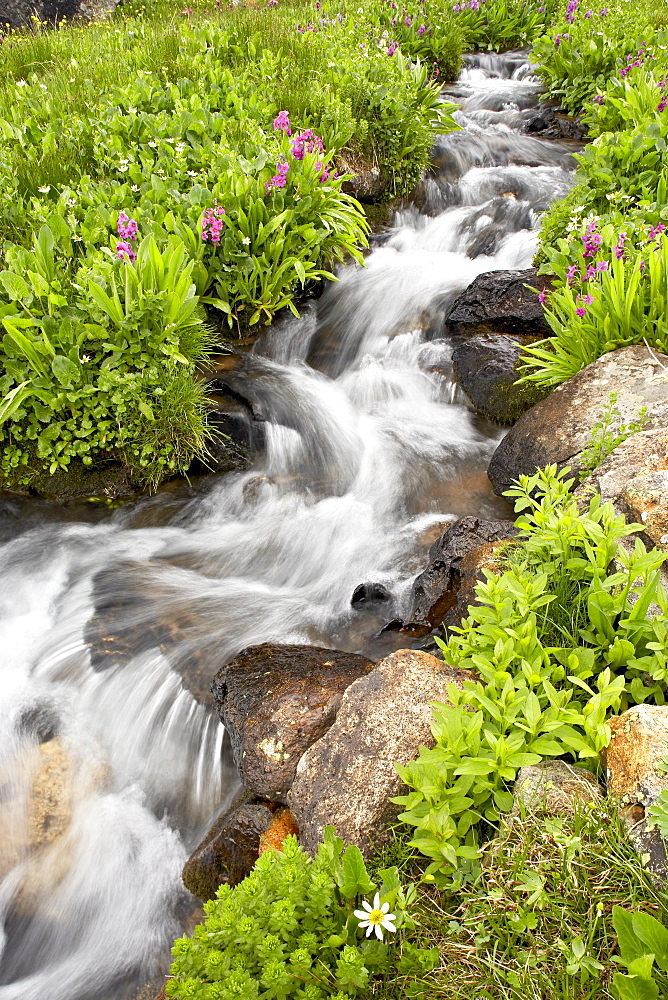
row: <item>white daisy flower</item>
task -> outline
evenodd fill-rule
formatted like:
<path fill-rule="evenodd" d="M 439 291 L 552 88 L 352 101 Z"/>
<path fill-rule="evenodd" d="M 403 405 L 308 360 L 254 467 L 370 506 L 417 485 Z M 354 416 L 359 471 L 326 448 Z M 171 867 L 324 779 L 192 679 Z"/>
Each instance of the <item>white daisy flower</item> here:
<path fill-rule="evenodd" d="M 378 892 L 374 896 L 373 906 L 366 901 L 361 902 L 363 909 L 352 911 L 359 921 L 358 925 L 360 929 L 366 928 L 366 937 L 370 936 L 373 930 L 379 940 L 383 941 L 383 929 L 395 933 L 397 927 L 391 922 L 396 920 L 396 915 L 389 912 L 389 903 L 385 902 L 380 906 L 380 896 Z"/>

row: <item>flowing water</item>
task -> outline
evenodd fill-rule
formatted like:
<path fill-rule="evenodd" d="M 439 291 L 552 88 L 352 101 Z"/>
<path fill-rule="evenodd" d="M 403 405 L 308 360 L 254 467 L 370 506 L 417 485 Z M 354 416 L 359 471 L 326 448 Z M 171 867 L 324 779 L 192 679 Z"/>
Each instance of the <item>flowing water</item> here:
<path fill-rule="evenodd" d="M 456 114 L 462 130 L 437 140 L 433 171 L 387 231 L 378 234 L 365 268 L 350 265 L 300 319 L 276 325 L 246 358 L 234 378 L 265 425 L 265 448 L 249 472 L 208 478 L 189 495 L 172 489 L 94 520 L 63 514 L 36 500 L 12 518 L 12 503 L 3 505 L 0 593 L 0 823 L 0 1000 L 125 1000 L 164 968 L 169 947 L 195 905 L 180 883 L 181 864 L 236 786 L 219 722 L 189 692 L 181 677 L 207 677 L 245 646 L 267 641 L 312 643 L 382 654 L 397 638 L 378 632 L 385 622 L 406 612 L 411 582 L 425 563 L 427 547 L 449 520 L 469 513 L 494 516 L 506 509 L 490 492 L 484 471 L 502 432 L 473 415 L 451 379 L 451 346 L 443 336 L 443 318 L 451 302 L 480 272 L 531 266 L 539 214 L 572 184 L 569 150 L 523 133 L 539 93 L 524 54 L 471 57 L 452 93 L 462 107 Z M 352 591 L 364 582 L 383 584 L 391 596 L 381 607 L 351 608 Z"/>

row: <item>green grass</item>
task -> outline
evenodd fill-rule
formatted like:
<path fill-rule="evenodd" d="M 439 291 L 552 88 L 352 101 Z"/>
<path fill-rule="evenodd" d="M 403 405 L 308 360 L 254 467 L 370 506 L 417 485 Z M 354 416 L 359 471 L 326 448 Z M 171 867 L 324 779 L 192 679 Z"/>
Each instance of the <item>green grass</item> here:
<path fill-rule="evenodd" d="M 438 947 L 442 964 L 422 979 L 404 978 L 377 984 L 364 996 L 382 1000 L 398 1000 L 406 996 L 422 996 L 424 1000 L 606 1000 L 612 975 L 619 968 L 614 961 L 616 938 L 611 917 L 613 906 L 650 913 L 665 922 L 668 915 L 668 896 L 655 885 L 628 838 L 624 822 L 611 799 L 596 805 L 578 808 L 575 813 L 549 817 L 538 816 L 510 819 L 495 841 L 488 843 L 481 878 L 457 893 L 442 893 L 422 881 L 422 862 L 412 854 L 400 827 L 393 842 L 373 863 L 378 868 L 397 863 L 405 880 L 413 879 L 419 886 L 420 900 L 414 913 L 421 925 L 412 940 L 427 948 Z M 657 980 L 664 990 L 668 985 L 668 979 Z"/>

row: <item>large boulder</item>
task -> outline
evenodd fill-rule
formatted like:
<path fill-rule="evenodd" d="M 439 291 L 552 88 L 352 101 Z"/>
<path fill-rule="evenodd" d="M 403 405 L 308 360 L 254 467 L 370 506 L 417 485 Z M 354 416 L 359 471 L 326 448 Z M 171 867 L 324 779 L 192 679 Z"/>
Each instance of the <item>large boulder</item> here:
<path fill-rule="evenodd" d="M 274 814 L 267 805 L 256 802 L 248 792 L 242 792 L 228 810 L 221 815 L 186 862 L 182 875 L 184 885 L 195 896 L 204 901 L 214 898 L 218 887 L 224 883 L 235 885 L 248 875 L 259 855 L 261 837 L 270 826 Z"/>
<path fill-rule="evenodd" d="M 245 786 L 255 794 L 271 800 L 283 801 L 292 783 L 299 760 L 305 751 L 327 731 L 334 721 L 345 690 L 358 678 L 373 669 L 375 663 L 360 655 L 309 646 L 266 643 L 245 650 L 220 670 L 213 680 L 212 689 L 217 709 L 229 735 L 235 763 Z"/>
<path fill-rule="evenodd" d="M 455 301 L 446 317 L 445 324 L 446 335 L 454 339 L 461 339 L 482 334 L 494 334 L 526 335 L 543 338 L 549 336 L 551 331 L 545 319 L 543 308 L 539 301 L 537 292 L 551 286 L 550 279 L 537 273 L 535 268 L 522 271 L 494 271 L 480 274 Z"/>
<path fill-rule="evenodd" d="M 300 831 L 300 841 L 308 852 L 315 851 L 326 826 L 331 823 L 346 842 L 356 845 L 367 855 L 390 839 L 388 826 L 400 811 L 389 799 L 401 793 L 402 783 L 394 766 L 395 762 L 405 765 L 418 756 L 419 746 L 433 747 L 435 742 L 430 729 L 432 715 L 431 702 L 447 702 L 449 683 L 461 687 L 470 674 L 450 667 L 430 654 L 416 650 L 400 650 L 384 659 L 367 675 L 354 682 L 345 693 L 335 722 L 328 732 L 307 751 L 299 762 L 296 777 L 288 797 L 289 806 Z"/>
<path fill-rule="evenodd" d="M 617 395 L 616 407 L 620 414 L 619 420 L 625 424 L 636 422 L 642 409 L 646 409 L 646 430 L 668 428 L 668 357 L 649 350 L 644 345 L 622 348 L 605 355 L 583 369 L 523 415 L 505 437 L 493 455 L 487 472 L 497 494 L 505 492 L 521 474 L 531 474 L 541 467 L 554 462 L 560 468 L 568 465 L 577 476 L 582 470 L 580 459 L 583 450 L 591 440 L 594 426 L 599 422 L 609 404 L 612 392 Z"/>
<path fill-rule="evenodd" d="M 499 424 L 512 424 L 528 409 L 545 396 L 546 392 L 528 383 L 516 384 L 521 375 L 517 370 L 523 347 L 531 338 L 492 334 L 479 334 L 459 344 L 453 352 L 452 361 L 454 374 L 459 384 L 471 401 L 476 412 Z"/>
<path fill-rule="evenodd" d="M 656 829 L 649 828 L 645 813 L 657 800 L 662 791 L 668 789 L 668 773 L 660 767 L 668 754 L 668 706 L 653 706 L 642 704 L 631 708 L 620 716 L 610 719 L 611 738 L 605 754 L 608 793 L 618 799 L 622 807 L 632 839 L 651 870 L 664 882 L 668 876 L 668 863 L 665 844 Z"/>
<path fill-rule="evenodd" d="M 430 548 L 427 567 L 414 581 L 412 591 L 412 606 L 409 618 L 411 625 L 424 626 L 425 632 L 440 624 L 448 612 L 457 605 L 458 595 L 462 579 L 462 561 L 471 553 L 485 546 L 514 537 L 517 532 L 511 520 L 488 521 L 470 516 L 454 521 L 444 533 Z"/>

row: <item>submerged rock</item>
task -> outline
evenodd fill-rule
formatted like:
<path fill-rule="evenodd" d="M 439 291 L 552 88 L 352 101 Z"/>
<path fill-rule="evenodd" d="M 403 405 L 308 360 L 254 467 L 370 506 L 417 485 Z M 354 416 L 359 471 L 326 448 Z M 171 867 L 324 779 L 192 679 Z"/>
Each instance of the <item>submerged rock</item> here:
<path fill-rule="evenodd" d="M 447 613 L 457 605 L 462 578 L 462 565 L 464 558 L 475 550 L 512 537 L 517 533 L 511 520 L 487 521 L 474 517 L 465 517 L 453 523 L 430 548 L 428 566 L 414 581 L 412 591 L 412 607 L 409 617 L 410 623 L 432 628 L 441 624 Z"/>
<path fill-rule="evenodd" d="M 249 792 L 243 791 L 233 804 L 216 822 L 186 862 L 182 875 L 184 885 L 195 896 L 204 901 L 214 898 L 219 885 L 226 883 L 235 885 L 249 874 L 259 855 L 260 838 L 272 822 L 272 812 L 267 805 L 257 803 Z"/>
<path fill-rule="evenodd" d="M 373 669 L 375 663 L 360 655 L 309 646 L 265 643 L 245 650 L 218 672 L 211 684 L 215 703 L 230 738 L 235 763 L 245 786 L 255 794 L 271 800 L 283 800 L 292 783 L 298 762 L 303 753 L 328 730 L 334 721 L 345 690 L 354 680 Z"/>
<path fill-rule="evenodd" d="M 576 476 L 583 470 L 580 461 L 581 453 L 591 440 L 594 425 L 599 422 L 609 402 L 611 393 L 617 394 L 616 407 L 621 415 L 619 419 L 626 424 L 638 420 L 642 407 L 646 408 L 646 429 L 668 428 L 668 356 L 651 352 L 643 345 L 622 348 L 605 355 L 582 370 L 525 413 L 508 433 L 495 452 L 490 463 L 488 474 L 496 493 L 503 494 L 521 474 L 531 474 L 541 467 L 554 462 L 559 467 L 569 466 Z"/>
<path fill-rule="evenodd" d="M 446 317 L 445 324 L 446 335 L 455 339 L 460 339 L 483 334 L 496 334 L 525 335 L 542 338 L 550 335 L 551 331 L 545 319 L 544 312 L 536 293 L 551 284 L 547 277 L 538 275 L 536 269 L 532 268 L 522 271 L 497 271 L 481 273 L 455 301 Z"/>
<path fill-rule="evenodd" d="M 455 347 L 452 358 L 454 373 L 459 384 L 471 401 L 476 412 L 499 424 L 512 424 L 527 410 L 546 395 L 546 391 L 529 384 L 518 385 L 517 381 L 522 375 L 517 369 L 523 346 L 522 341 L 529 342 L 534 338 L 491 334 L 481 334 L 472 337 Z"/>
<path fill-rule="evenodd" d="M 468 672 L 454 669 L 427 653 L 415 650 L 400 650 L 381 661 L 369 674 L 356 680 L 345 692 L 336 720 L 328 732 L 305 753 L 299 762 L 295 780 L 288 796 L 288 803 L 300 832 L 300 841 L 308 852 L 315 852 L 326 825 L 332 823 L 345 842 L 357 845 L 366 855 L 389 840 L 388 824 L 396 818 L 400 808 L 389 799 L 401 793 L 402 783 L 394 766 L 395 762 L 405 765 L 417 756 L 420 746 L 433 747 L 434 741 L 430 727 L 432 713 L 430 703 L 447 701 L 449 683 L 459 686 L 471 676 Z"/>
<path fill-rule="evenodd" d="M 351 605 L 354 607 L 365 606 L 373 604 L 383 604 L 391 600 L 391 595 L 387 589 L 382 584 L 372 583 L 364 583 L 355 588 L 351 600 Z"/>
<path fill-rule="evenodd" d="M 608 792 L 620 801 L 629 829 L 630 836 L 652 872 L 664 882 L 668 876 L 668 861 L 665 843 L 656 829 L 649 829 L 646 817 L 647 809 L 655 803 L 661 793 L 668 788 L 668 773 L 659 768 L 668 753 L 668 707 L 641 704 L 631 708 L 621 715 L 608 720 L 612 735 L 605 753 Z"/>

